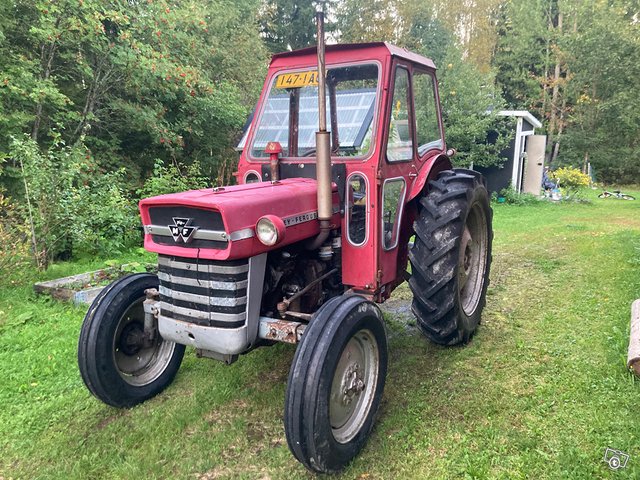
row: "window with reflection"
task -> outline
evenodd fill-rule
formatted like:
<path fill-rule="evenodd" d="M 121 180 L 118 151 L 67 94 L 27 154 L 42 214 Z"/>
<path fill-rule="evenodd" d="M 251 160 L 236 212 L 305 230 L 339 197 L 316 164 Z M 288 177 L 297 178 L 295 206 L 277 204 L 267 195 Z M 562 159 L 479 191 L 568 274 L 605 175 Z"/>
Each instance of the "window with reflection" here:
<path fill-rule="evenodd" d="M 348 237 L 350 242 L 355 245 L 361 245 L 366 241 L 367 225 L 367 184 L 363 175 L 359 174 L 354 174 L 349 177 L 347 184 L 347 209 Z"/>
<path fill-rule="evenodd" d="M 415 101 L 414 106 L 416 121 L 416 131 L 418 155 L 422 156 L 428 151 L 432 149 L 442 149 L 443 142 L 442 141 L 438 118 L 438 113 L 434 85 L 434 78 L 426 72 L 414 71 L 413 76 L 413 90 Z"/>
<path fill-rule="evenodd" d="M 256 121 L 257 128 L 252 143 L 250 153 L 252 157 L 268 157 L 264 149 L 268 142 L 279 142 L 283 148 L 282 157 L 315 157 L 315 133 L 318 128 L 318 86 L 317 69 L 281 72 L 277 75 Z M 326 77 L 326 92 L 327 127 L 331 134 L 331 148 L 332 156 L 343 157 L 363 157 L 370 151 L 372 135 L 375 124 L 374 112 L 378 93 L 378 66 L 374 64 L 358 64 L 336 67 L 328 67 Z"/>
<path fill-rule="evenodd" d="M 261 181 L 261 180 L 257 173 L 255 172 L 249 172 L 245 177 L 245 182 L 246 184 L 253 183 L 257 183 Z"/>
<path fill-rule="evenodd" d="M 409 74 L 406 69 L 399 67 L 396 70 L 392 107 L 389 119 L 389 130 L 387 148 L 387 158 L 390 162 L 407 160 L 411 160 L 413 156 L 413 145 L 409 113 L 410 98 L 409 91 Z"/>
<path fill-rule="evenodd" d="M 403 178 L 398 178 L 385 181 L 383 188 L 382 231 L 383 239 L 383 249 L 388 250 L 395 248 L 398 242 L 398 225 L 405 194 L 405 182 Z"/>

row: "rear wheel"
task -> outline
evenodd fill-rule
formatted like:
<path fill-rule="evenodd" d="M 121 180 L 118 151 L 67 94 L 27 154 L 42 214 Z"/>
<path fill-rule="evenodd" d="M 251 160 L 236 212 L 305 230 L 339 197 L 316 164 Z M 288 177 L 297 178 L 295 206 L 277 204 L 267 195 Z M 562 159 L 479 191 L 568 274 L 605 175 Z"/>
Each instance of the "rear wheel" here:
<path fill-rule="evenodd" d="M 158 287 L 157 276 L 149 274 L 135 274 L 121 278 L 105 288 L 92 304 L 87 313 L 80 334 L 78 349 L 78 362 L 81 375 L 85 384 L 92 394 L 105 403 L 117 407 L 130 407 L 156 395 L 167 387 L 173 379 L 181 363 L 184 354 L 185 346 L 163 340 L 158 333 L 150 344 L 144 341 L 144 310 L 145 290 Z"/>
<path fill-rule="evenodd" d="M 492 226 L 492 213 L 489 202 L 489 197 L 483 177 L 479 173 L 469 170 L 458 169 L 440 173 L 436 180 L 429 182 L 429 193 L 420 199 L 419 214 L 414 224 L 415 240 L 409 254 L 412 270 L 409 284 L 414 296 L 412 307 L 420 328 L 429 339 L 438 344 L 451 345 L 467 342 L 477 328 L 485 302 L 491 260 Z"/>
<path fill-rule="evenodd" d="M 333 298 L 319 309 L 305 331 L 291 367 L 287 389 L 285 408 L 285 430 L 289 447 L 295 457 L 311 471 L 322 473 L 335 472 L 341 469 L 354 458 L 364 445 L 371 429 L 382 396 L 387 366 L 387 347 L 386 334 L 381 312 L 376 305 L 355 294 Z"/>
<path fill-rule="evenodd" d="M 599 193 L 598 198 L 607 198 L 611 196 L 612 195 L 608 192 L 604 192 L 600 194 Z"/>

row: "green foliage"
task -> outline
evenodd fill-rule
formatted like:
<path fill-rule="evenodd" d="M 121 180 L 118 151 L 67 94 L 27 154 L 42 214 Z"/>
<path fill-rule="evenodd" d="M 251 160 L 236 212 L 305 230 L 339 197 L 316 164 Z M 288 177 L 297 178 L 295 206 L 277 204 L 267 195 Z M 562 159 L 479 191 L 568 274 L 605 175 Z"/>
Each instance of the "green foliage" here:
<path fill-rule="evenodd" d="M 532 194 L 526 193 L 518 193 L 511 185 L 510 187 L 502 189 L 496 197 L 495 192 L 492 196 L 492 200 L 497 200 L 501 203 L 505 203 L 505 204 L 522 206 L 527 205 L 533 205 L 539 203 L 540 199 L 536 196 Z M 500 201 L 497 199 L 501 199 L 501 198 L 505 200 Z"/>
<path fill-rule="evenodd" d="M 126 184 L 126 169 L 122 169 L 96 176 L 88 181 L 73 188 L 71 201 L 75 212 L 71 234 L 74 255 L 88 254 L 93 255 L 111 255 L 121 253 L 125 249 L 141 238 L 141 228 L 138 213 L 135 204 L 125 190 Z"/>
<path fill-rule="evenodd" d="M 0 192 L 0 285 L 5 285 L 21 281 L 27 270 L 32 264 L 32 257 L 29 244 L 29 235 L 27 226 L 24 221 L 23 215 L 19 211 L 18 206 Z"/>
<path fill-rule="evenodd" d="M 188 164 L 197 159 L 211 176 L 216 176 L 218 168 L 236 155 L 231 147 L 256 99 L 264 72 L 266 53 L 257 28 L 257 0 L 230 1 L 222 0 L 189 1 L 178 4 L 165 0 L 142 2 L 75 0 L 29 2 L 19 0 L 10 4 L 4 2 L 0 12 L 5 40 L 0 47 L 0 157 L 8 152 L 11 135 L 27 133 L 46 150 L 53 146 L 52 130 L 56 130 L 67 145 L 74 145 L 82 137 L 101 167 L 111 171 L 125 165 L 134 183 L 152 170 L 156 158 Z M 9 168 L 1 180 L 6 184 L 15 183 Z"/>
<path fill-rule="evenodd" d="M 188 166 L 172 163 L 167 166 L 162 160 L 156 160 L 153 174 L 145 181 L 144 185 L 137 193 L 142 198 L 190 190 L 207 188 L 211 182 L 203 175 L 200 164 L 196 162 Z"/>
<path fill-rule="evenodd" d="M 548 25 L 551 6 L 549 0 L 513 0 L 503 5 L 497 28 L 499 35 L 493 60 L 493 64 L 496 70 L 496 80 L 503 93 L 506 102 L 511 108 L 531 110 L 539 117 L 546 115 L 542 108 L 545 93 L 542 87 L 550 70 L 549 45 L 552 36 Z"/>
<path fill-rule="evenodd" d="M 311 0 L 276 0 L 268 2 L 263 2 L 259 18 L 261 32 L 268 50 L 274 53 L 293 50 L 315 45 L 315 38 L 316 26 L 315 22 L 316 2 Z M 329 30 L 330 26 L 327 22 L 325 30 Z M 329 0 L 322 3 L 329 4 Z"/>
<path fill-rule="evenodd" d="M 564 137 L 565 149 L 560 159 L 562 164 L 582 164 L 586 161 L 591 162 L 600 181 L 622 183 L 634 183 L 640 179 L 640 157 L 637 152 L 640 141 L 640 98 L 637 93 L 640 89 L 640 38 L 637 21 L 628 18 L 628 9 L 623 2 L 614 2 L 610 5 L 600 2 L 587 5 L 581 13 L 582 22 L 579 29 L 567 41 L 570 54 L 569 62 L 572 69 L 572 79 L 570 92 L 574 100 L 574 105 Z"/>
<path fill-rule="evenodd" d="M 44 151 L 29 137 L 13 139 L 10 149 L 11 156 L 22 166 L 26 198 L 30 207 L 29 226 L 33 232 L 36 263 L 44 269 L 52 259 L 80 253 L 103 254 L 118 252 L 135 238 L 135 227 L 138 223 L 136 210 L 126 192 L 125 169 L 105 174 L 96 170 L 93 158 L 82 143 L 67 147 L 58 135 L 51 149 Z"/>
<path fill-rule="evenodd" d="M 508 145 L 511 134 L 507 118 L 495 115 L 502 105 L 502 100 L 494 85 L 493 78 L 490 74 L 481 74 L 473 64 L 464 61 L 461 54 L 457 48 L 450 48 L 445 60 L 446 64 L 440 72 L 440 97 L 442 105 L 442 112 L 447 146 L 455 148 L 458 152 L 453 161 L 460 166 L 486 166 L 497 165 L 504 161 L 498 154 Z"/>
<path fill-rule="evenodd" d="M 590 185 L 590 180 L 589 176 L 583 173 L 579 169 L 572 167 L 561 167 L 553 172 L 552 177 L 556 179 L 564 196 L 573 197 L 579 195 L 580 191 Z"/>

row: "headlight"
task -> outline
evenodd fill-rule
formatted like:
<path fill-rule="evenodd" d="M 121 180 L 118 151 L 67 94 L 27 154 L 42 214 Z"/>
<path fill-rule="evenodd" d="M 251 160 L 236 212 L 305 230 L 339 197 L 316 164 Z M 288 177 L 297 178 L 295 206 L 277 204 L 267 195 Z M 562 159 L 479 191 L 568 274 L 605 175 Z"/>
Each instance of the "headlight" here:
<path fill-rule="evenodd" d="M 272 215 L 268 215 L 259 219 L 256 225 L 256 234 L 260 242 L 268 246 L 272 246 L 281 241 L 284 237 L 285 228 L 284 223 L 279 217 Z"/>

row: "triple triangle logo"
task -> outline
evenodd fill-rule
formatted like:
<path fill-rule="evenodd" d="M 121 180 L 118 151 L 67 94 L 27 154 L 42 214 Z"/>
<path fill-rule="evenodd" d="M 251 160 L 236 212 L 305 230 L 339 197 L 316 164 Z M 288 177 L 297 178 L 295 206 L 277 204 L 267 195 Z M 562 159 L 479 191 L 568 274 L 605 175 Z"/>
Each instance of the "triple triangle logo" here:
<path fill-rule="evenodd" d="M 191 225 L 193 218 L 188 218 L 172 217 L 174 224 L 172 225 L 168 225 L 169 230 L 175 242 L 179 242 L 180 240 L 185 243 L 189 243 L 191 240 L 193 235 L 199 228 Z"/>

